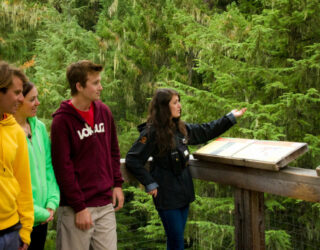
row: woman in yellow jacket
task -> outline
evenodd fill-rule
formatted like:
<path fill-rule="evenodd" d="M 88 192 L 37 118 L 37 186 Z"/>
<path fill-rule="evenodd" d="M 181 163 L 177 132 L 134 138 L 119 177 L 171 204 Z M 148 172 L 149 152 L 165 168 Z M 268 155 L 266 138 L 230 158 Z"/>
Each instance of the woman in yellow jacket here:
<path fill-rule="evenodd" d="M 25 132 L 25 135 L 27 139 L 29 155 L 32 188 L 34 211 L 34 223 L 33 230 L 31 234 L 31 243 L 28 250 L 40 250 L 44 248 L 47 232 L 47 226 L 49 221 L 53 220 L 54 213 L 59 204 L 60 195 L 58 186 L 55 177 L 51 161 L 51 145 L 45 125 L 36 117 L 37 109 L 40 103 L 38 99 L 38 93 L 36 88 L 33 83 L 29 82 L 23 83 L 23 90 L 24 100 L 15 114 L 16 119 Z"/>

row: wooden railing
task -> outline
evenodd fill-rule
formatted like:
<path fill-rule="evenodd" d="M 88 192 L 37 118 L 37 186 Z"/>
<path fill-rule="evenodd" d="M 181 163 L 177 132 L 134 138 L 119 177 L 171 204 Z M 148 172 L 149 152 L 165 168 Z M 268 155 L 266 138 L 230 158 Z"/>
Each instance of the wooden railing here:
<path fill-rule="evenodd" d="M 230 185 L 235 188 L 235 233 L 236 249 L 241 250 L 265 250 L 264 201 L 264 193 L 268 193 L 288 197 L 299 199 L 311 202 L 320 202 L 320 180 L 315 170 L 291 167 L 286 167 L 277 172 L 273 171 L 214 163 L 200 160 L 191 160 L 189 165 L 191 173 L 194 178 L 206 181 L 211 181 L 222 184 Z M 124 162 L 122 159 L 121 168 L 125 181 L 135 181 L 134 177 L 125 169 Z"/>

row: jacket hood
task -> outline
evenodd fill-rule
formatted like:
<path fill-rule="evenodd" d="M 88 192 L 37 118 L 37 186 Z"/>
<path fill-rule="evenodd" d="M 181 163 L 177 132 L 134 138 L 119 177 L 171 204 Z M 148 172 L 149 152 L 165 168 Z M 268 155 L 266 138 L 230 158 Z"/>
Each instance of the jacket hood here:
<path fill-rule="evenodd" d="M 34 131 L 37 123 L 37 118 L 35 117 L 29 117 L 28 120 L 29 123 L 31 128 L 31 131 Z"/>
<path fill-rule="evenodd" d="M 155 136 L 153 135 L 156 133 L 156 129 L 152 126 L 152 124 L 145 122 L 137 126 L 137 128 L 140 134 L 141 133 L 144 131 L 149 135 Z"/>
<path fill-rule="evenodd" d="M 52 115 L 52 117 L 55 117 L 57 115 L 64 114 L 68 114 L 74 116 L 79 119 L 82 120 L 84 120 L 83 119 L 79 113 L 69 104 L 70 100 L 66 100 L 61 103 L 59 108 Z M 99 107 L 103 105 L 104 104 L 100 101 L 94 101 L 93 103 L 95 110 Z"/>
<path fill-rule="evenodd" d="M 147 127 L 147 123 L 145 122 L 137 126 L 137 128 L 140 133 Z"/>
<path fill-rule="evenodd" d="M 6 119 L 1 120 L 0 123 L 0 150 L 2 150 L 1 155 L 2 155 L 2 159 L 1 157 L 0 161 L 2 165 L 4 161 L 4 147 L 3 133 L 1 127 L 16 126 L 17 124 L 17 123 L 14 117 L 10 114 L 6 114 Z"/>
<path fill-rule="evenodd" d="M 74 108 L 69 104 L 70 100 L 66 100 L 61 103 L 59 108 L 52 114 L 52 117 L 54 117 L 59 114 L 69 114 L 74 116 L 78 118 L 80 117 L 80 116 Z"/>
<path fill-rule="evenodd" d="M 17 123 L 14 117 L 12 117 L 14 116 L 10 114 L 6 114 L 7 116 L 7 118 L 3 120 L 0 121 L 0 126 L 12 126 L 16 124 Z"/>
<path fill-rule="evenodd" d="M 41 126 L 42 123 L 45 128 L 45 125 L 39 120 L 38 120 L 36 116 L 32 117 L 29 117 L 28 120 L 29 123 L 31 128 L 33 138 L 35 138 L 36 139 L 39 146 L 40 151 L 45 152 L 44 149 L 39 145 L 43 145 L 40 142 L 41 135 L 38 133 L 40 132 L 38 127 Z M 28 143 L 30 143 L 30 139 L 27 139 Z"/>
<path fill-rule="evenodd" d="M 36 129 L 36 127 L 41 126 L 42 123 L 45 127 L 45 125 L 36 117 L 38 116 L 33 116 L 35 117 L 28 117 L 27 119 L 30 125 L 31 129 L 31 130 L 33 133 Z"/>

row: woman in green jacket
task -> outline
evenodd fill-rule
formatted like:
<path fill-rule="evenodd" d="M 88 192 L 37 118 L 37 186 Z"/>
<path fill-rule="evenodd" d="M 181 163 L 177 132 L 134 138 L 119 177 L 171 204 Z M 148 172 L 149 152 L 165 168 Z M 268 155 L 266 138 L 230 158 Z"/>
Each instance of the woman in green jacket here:
<path fill-rule="evenodd" d="M 23 84 L 23 89 L 24 101 L 18 109 L 15 115 L 17 121 L 25 132 L 27 138 L 30 166 L 32 187 L 34 210 L 34 223 L 33 230 L 31 234 L 31 243 L 28 249 L 44 249 L 47 232 L 47 226 L 49 221 L 53 220 L 54 213 L 59 204 L 60 194 L 53 170 L 51 159 L 51 147 L 49 138 L 44 124 L 36 118 L 37 109 L 40 103 L 38 99 L 38 93 L 34 84 L 30 82 Z"/>

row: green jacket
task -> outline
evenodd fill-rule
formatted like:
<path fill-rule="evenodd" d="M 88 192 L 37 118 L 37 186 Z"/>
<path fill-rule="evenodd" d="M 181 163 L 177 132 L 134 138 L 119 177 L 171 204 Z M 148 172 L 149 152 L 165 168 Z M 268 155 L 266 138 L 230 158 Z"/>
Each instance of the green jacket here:
<path fill-rule="evenodd" d="M 32 189 L 33 196 L 34 212 L 34 226 L 36 226 L 47 220 L 50 214 L 47 208 L 50 208 L 54 210 L 58 207 L 60 198 L 60 193 L 53 170 L 51 159 L 51 145 L 50 140 L 47 133 L 45 125 L 39 120 L 35 117 L 30 117 L 32 118 L 28 118 L 32 133 L 32 139 L 27 138 L 30 165 Z"/>

